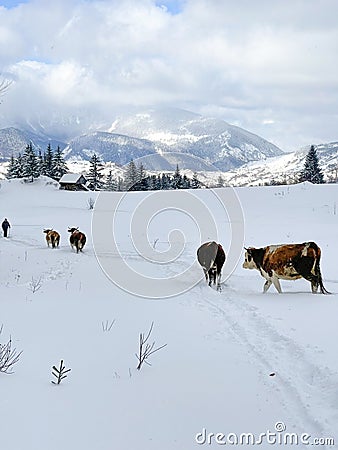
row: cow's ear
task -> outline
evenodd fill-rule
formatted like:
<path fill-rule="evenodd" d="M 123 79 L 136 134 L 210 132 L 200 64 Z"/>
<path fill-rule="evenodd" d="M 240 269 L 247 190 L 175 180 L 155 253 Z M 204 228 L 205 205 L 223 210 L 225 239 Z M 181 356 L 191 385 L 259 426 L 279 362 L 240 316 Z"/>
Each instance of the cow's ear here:
<path fill-rule="evenodd" d="M 248 248 L 244 247 L 245 250 L 248 251 Z"/>

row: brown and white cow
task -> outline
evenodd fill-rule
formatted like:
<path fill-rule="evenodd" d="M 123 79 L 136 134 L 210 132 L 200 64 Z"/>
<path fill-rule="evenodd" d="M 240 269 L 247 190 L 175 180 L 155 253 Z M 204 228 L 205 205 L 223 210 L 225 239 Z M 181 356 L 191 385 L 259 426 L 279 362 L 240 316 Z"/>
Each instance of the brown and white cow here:
<path fill-rule="evenodd" d="M 323 284 L 320 266 L 321 251 L 315 242 L 307 242 L 300 244 L 294 244 L 272 245 L 262 248 L 251 248 L 246 249 L 245 260 L 243 264 L 243 268 L 250 269 L 257 269 L 266 280 L 264 287 L 264 294 L 268 290 L 272 283 L 280 294 L 282 292 L 279 279 L 290 280 L 295 280 L 303 277 L 311 283 L 312 292 L 316 293 L 319 287 L 322 294 L 329 294 Z"/>
<path fill-rule="evenodd" d="M 77 254 L 80 250 L 82 253 L 82 250 L 86 242 L 86 238 L 85 234 L 79 231 L 78 228 L 72 227 L 73 228 L 68 227 L 68 233 L 69 231 L 71 233 L 70 238 L 70 243 L 72 248 L 72 250 L 75 246 Z"/>
<path fill-rule="evenodd" d="M 202 267 L 205 275 L 206 281 L 210 287 L 213 281 L 214 286 L 216 283 L 216 277 L 217 279 L 217 290 L 220 290 L 221 271 L 224 264 L 226 258 L 225 253 L 221 245 L 216 243 L 215 240 L 211 242 L 207 242 L 203 244 L 198 248 L 197 253 L 197 258 L 199 263 Z"/>
<path fill-rule="evenodd" d="M 48 246 L 48 248 L 51 244 L 53 249 L 59 246 L 60 238 L 60 236 L 58 232 L 52 229 L 44 229 L 43 232 L 46 233 L 46 241 Z"/>

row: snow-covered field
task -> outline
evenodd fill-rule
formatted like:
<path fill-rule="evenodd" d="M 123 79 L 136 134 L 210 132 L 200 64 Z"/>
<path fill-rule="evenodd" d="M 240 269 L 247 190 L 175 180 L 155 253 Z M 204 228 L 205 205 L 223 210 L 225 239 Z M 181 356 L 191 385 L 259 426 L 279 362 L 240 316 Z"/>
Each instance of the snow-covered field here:
<path fill-rule="evenodd" d="M 164 209 L 149 222 L 149 246 L 165 255 L 169 238 L 175 250 L 175 232 L 168 236 L 170 230 L 182 228 L 186 243 L 178 257 L 166 264 L 146 262 L 130 241 L 129 223 L 144 199 L 155 193 L 104 193 L 113 206 L 119 200 L 115 237 L 117 252 L 105 251 L 103 237 L 102 245 L 94 248 L 91 234 L 92 211 L 87 208 L 92 192 L 65 192 L 43 179 L 31 184 L 24 184 L 17 180 L 0 182 L 0 219 L 7 217 L 12 225 L 10 239 L 0 238 L 0 322 L 3 326 L 0 341 L 3 345 L 11 337 L 16 350 L 23 352 L 11 375 L 0 373 L 0 402 L 1 450 L 190 450 L 201 447 L 217 448 L 228 439 L 227 446 L 243 433 L 252 433 L 257 440 L 261 433 L 276 433 L 277 446 L 284 448 L 309 448 L 305 443 L 280 445 L 287 432 L 296 434 L 311 445 L 317 439 L 333 438 L 338 444 L 338 363 L 337 350 L 338 284 L 336 254 L 338 235 L 338 185 L 303 185 L 236 189 L 243 209 L 245 224 L 245 246 L 253 246 L 314 240 L 322 249 L 321 267 L 325 286 L 333 295 L 311 295 L 310 284 L 304 280 L 281 283 L 284 294 L 278 295 L 272 286 L 267 294 L 261 294 L 264 281 L 257 271 L 242 269 L 243 254 L 233 274 L 223 284 L 222 293 L 205 286 L 200 267 L 192 266 L 190 275 L 180 280 L 180 294 L 169 298 L 148 299 L 138 296 L 139 288 L 130 275 L 130 293 L 117 287 L 103 271 L 100 264 L 110 267 L 113 279 L 123 260 L 133 268 L 155 278 L 154 287 L 161 277 L 172 278 L 192 265 L 199 245 L 198 222 L 181 210 L 166 208 L 167 192 L 161 192 L 155 201 Z M 219 228 L 219 236 L 210 235 L 210 239 L 218 239 L 229 252 L 231 231 L 228 218 L 208 189 L 190 193 L 208 206 Z M 148 358 L 151 364 L 136 370 L 139 333 L 147 333 L 152 322 L 154 326 L 150 340 L 157 346 L 168 345 Z M 69 247 L 67 226 L 77 226 L 87 234 L 88 240 L 83 253 L 76 254 Z M 59 386 L 52 384 L 51 368 L 62 360 L 71 371 Z M 58 249 L 47 248 L 43 227 L 52 227 L 61 233 L 61 243 Z M 273 448 L 274 436 L 262 436 L 257 448 Z M 175 191 L 178 203 L 184 191 Z M 194 277 L 202 280 L 190 289 Z M 203 429 L 215 435 L 205 439 Z M 33 293 L 33 284 L 41 284 L 40 289 Z M 232 222 L 232 232 L 236 234 L 237 224 Z M 318 448 L 335 448 L 328 444 Z M 216 190 L 219 195 L 227 191 Z"/>

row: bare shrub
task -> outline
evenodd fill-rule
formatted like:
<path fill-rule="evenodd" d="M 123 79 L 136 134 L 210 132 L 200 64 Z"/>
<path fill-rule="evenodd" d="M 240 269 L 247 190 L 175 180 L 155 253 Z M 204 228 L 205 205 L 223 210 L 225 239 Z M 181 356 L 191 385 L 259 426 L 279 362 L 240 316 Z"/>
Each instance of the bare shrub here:
<path fill-rule="evenodd" d="M 140 333 L 139 340 L 139 353 L 134 355 L 137 357 L 139 364 L 138 362 L 137 370 L 140 370 L 144 362 L 145 364 L 151 365 L 147 360 L 151 355 L 163 348 L 168 344 L 165 344 L 159 347 L 155 348 L 155 341 L 150 344 L 148 341 L 152 332 L 154 323 L 153 321 L 146 337 L 144 333 Z"/>
<path fill-rule="evenodd" d="M 36 278 L 32 277 L 30 282 L 29 284 L 29 288 L 32 293 L 34 293 L 38 291 L 42 286 L 42 276 L 38 277 L 40 278 Z"/>
<path fill-rule="evenodd" d="M 20 357 L 23 351 L 17 352 L 16 348 L 12 348 L 12 343 L 11 336 L 7 343 L 3 344 L 0 343 L 0 372 L 10 374 L 14 373 L 13 370 L 13 366 L 18 362 Z M 0 332 L 1 335 L 3 329 L 3 325 L 1 325 Z"/>

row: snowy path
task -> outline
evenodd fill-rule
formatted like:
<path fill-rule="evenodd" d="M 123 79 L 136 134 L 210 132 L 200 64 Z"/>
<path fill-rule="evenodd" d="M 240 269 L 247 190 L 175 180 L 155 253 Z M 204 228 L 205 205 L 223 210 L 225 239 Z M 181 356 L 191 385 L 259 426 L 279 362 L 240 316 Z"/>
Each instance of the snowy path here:
<path fill-rule="evenodd" d="M 234 340 L 244 347 L 253 363 L 258 366 L 263 377 L 271 373 L 276 373 L 274 387 L 278 394 L 282 403 L 295 422 L 297 421 L 297 427 L 301 427 L 313 435 L 322 436 L 330 436 L 334 430 L 337 422 L 337 409 L 333 400 L 338 384 L 338 373 L 317 364 L 312 351 L 303 347 L 293 339 L 283 334 L 270 324 L 258 310 L 243 299 L 241 295 L 228 293 L 225 286 L 222 293 L 208 297 L 201 295 L 197 303 L 208 305 L 211 311 L 220 315 L 225 323 L 225 334 L 231 334 Z"/>

